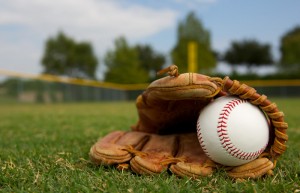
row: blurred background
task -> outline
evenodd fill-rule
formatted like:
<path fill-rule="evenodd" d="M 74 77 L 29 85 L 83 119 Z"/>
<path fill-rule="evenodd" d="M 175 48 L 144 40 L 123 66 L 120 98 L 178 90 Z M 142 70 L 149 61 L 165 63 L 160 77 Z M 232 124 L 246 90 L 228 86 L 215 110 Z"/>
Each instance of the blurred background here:
<path fill-rule="evenodd" d="M 260 93 L 276 97 L 287 97 L 300 96 L 300 1 L 294 0 L 287 1 L 275 0 L 258 1 L 216 0 L 173 0 L 157 1 L 143 0 L 139 1 L 121 0 L 79 0 L 75 1 L 65 0 L 40 1 L 36 0 L 12 0 L 8 1 L 0 1 L 0 102 L 5 103 L 15 101 L 35 103 L 36 102 L 48 103 L 88 101 L 134 100 L 147 86 L 150 82 L 158 78 L 155 72 L 171 64 L 178 64 L 180 72 L 195 72 L 213 76 L 228 76 L 255 87 Z"/>

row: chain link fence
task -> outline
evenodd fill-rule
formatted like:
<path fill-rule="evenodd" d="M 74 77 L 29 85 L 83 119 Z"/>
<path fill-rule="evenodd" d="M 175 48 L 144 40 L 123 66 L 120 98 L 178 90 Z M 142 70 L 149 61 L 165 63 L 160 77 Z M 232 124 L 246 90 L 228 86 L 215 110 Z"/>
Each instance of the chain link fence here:
<path fill-rule="evenodd" d="M 139 94 L 143 92 L 143 89 L 131 90 L 127 90 L 112 88 L 107 88 L 88 86 L 63 83 L 49 82 L 37 80 L 33 80 L 14 79 L 16 78 L 4 81 L 0 86 L 0 99 L 6 99 L 18 101 L 23 102 L 43 102 L 47 103 L 60 102 L 98 101 L 115 101 L 134 100 Z"/>
<path fill-rule="evenodd" d="M 96 81 L 65 78 L 48 75 L 31 76 L 20 74 L 4 73 L 0 71 L 0 75 L 4 77 L 0 83 L 0 101 L 11 101 L 30 102 L 32 103 L 37 102 L 46 103 L 92 101 L 120 101 L 133 100 L 146 89 L 147 84 L 127 85 L 107 83 Z M 300 80 L 254 80 L 252 81 L 240 81 L 246 84 L 253 86 L 259 93 L 267 95 L 269 97 L 300 97 Z"/>

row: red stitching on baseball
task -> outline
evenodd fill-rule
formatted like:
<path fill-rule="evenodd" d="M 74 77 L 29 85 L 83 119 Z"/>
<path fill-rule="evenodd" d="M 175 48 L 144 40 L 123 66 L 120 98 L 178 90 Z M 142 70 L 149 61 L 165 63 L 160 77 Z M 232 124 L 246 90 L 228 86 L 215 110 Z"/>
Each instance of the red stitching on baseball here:
<path fill-rule="evenodd" d="M 200 123 L 198 119 L 197 124 L 197 128 L 198 132 L 197 133 L 198 139 L 200 143 L 200 147 L 201 146 L 203 151 L 205 152 L 207 156 L 211 158 L 208 151 L 207 150 L 204 143 L 203 139 L 201 135 L 200 128 Z"/>
<path fill-rule="evenodd" d="M 217 127 L 218 131 L 218 136 L 222 145 L 222 146 L 230 155 L 239 159 L 246 160 L 251 160 L 259 155 L 264 151 L 265 147 L 264 147 L 257 151 L 253 152 L 245 152 L 234 146 L 234 144 L 232 143 L 227 131 L 227 124 L 228 118 L 232 110 L 238 105 L 244 103 L 248 102 L 247 101 L 242 99 L 233 99 L 225 105 L 220 114 L 218 119 L 218 123 Z M 207 156 L 211 158 L 210 154 L 209 153 L 206 148 L 204 141 L 201 135 L 201 128 L 199 120 L 197 122 L 197 128 L 198 132 L 197 133 L 198 139 L 203 150 L 206 154 Z"/>
<path fill-rule="evenodd" d="M 259 155 L 264 151 L 265 147 L 264 147 L 257 151 L 253 152 L 245 152 L 241 150 L 234 146 L 234 145 L 231 141 L 230 137 L 228 136 L 227 125 L 227 121 L 230 114 L 233 109 L 238 105 L 247 102 L 246 100 L 238 99 L 234 99 L 232 100 L 226 104 L 222 110 L 218 119 L 218 125 L 217 127 L 218 131 L 218 135 L 223 148 L 232 156 L 241 159 L 245 160 L 249 160 L 253 159 Z M 204 145 L 202 146 L 203 141 L 201 136 L 199 134 L 197 135 L 201 137 L 200 145 L 201 143 L 202 149 Z M 200 128 L 200 123 L 198 123 L 198 128 Z"/>

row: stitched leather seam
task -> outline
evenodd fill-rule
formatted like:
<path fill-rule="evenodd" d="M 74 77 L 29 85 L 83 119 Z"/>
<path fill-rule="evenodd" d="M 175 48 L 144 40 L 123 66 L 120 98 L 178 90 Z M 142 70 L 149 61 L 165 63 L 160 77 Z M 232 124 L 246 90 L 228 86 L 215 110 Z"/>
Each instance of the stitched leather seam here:
<path fill-rule="evenodd" d="M 258 156 L 259 155 L 264 151 L 265 147 L 262 148 L 254 152 L 246 152 L 236 147 L 232 142 L 229 135 L 228 134 L 228 129 L 227 124 L 229 117 L 229 116 L 233 109 L 239 105 L 240 104 L 247 102 L 246 100 L 238 99 L 233 99 L 224 106 L 219 116 L 218 121 L 217 132 L 222 146 L 230 155 L 239 159 L 246 160 L 251 160 Z"/>

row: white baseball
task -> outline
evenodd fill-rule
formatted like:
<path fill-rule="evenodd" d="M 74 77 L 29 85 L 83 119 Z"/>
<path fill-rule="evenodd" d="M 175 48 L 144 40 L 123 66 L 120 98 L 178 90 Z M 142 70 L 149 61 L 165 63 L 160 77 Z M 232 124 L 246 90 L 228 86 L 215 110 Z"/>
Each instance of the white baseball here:
<path fill-rule="evenodd" d="M 245 100 L 231 96 L 224 96 L 215 100 L 204 108 L 200 113 L 197 123 L 197 133 L 200 144 L 206 155 L 216 162 L 228 166 L 236 166 L 244 164 L 257 158 L 265 149 L 269 140 L 269 126 L 268 121 L 264 113 L 256 106 Z"/>

